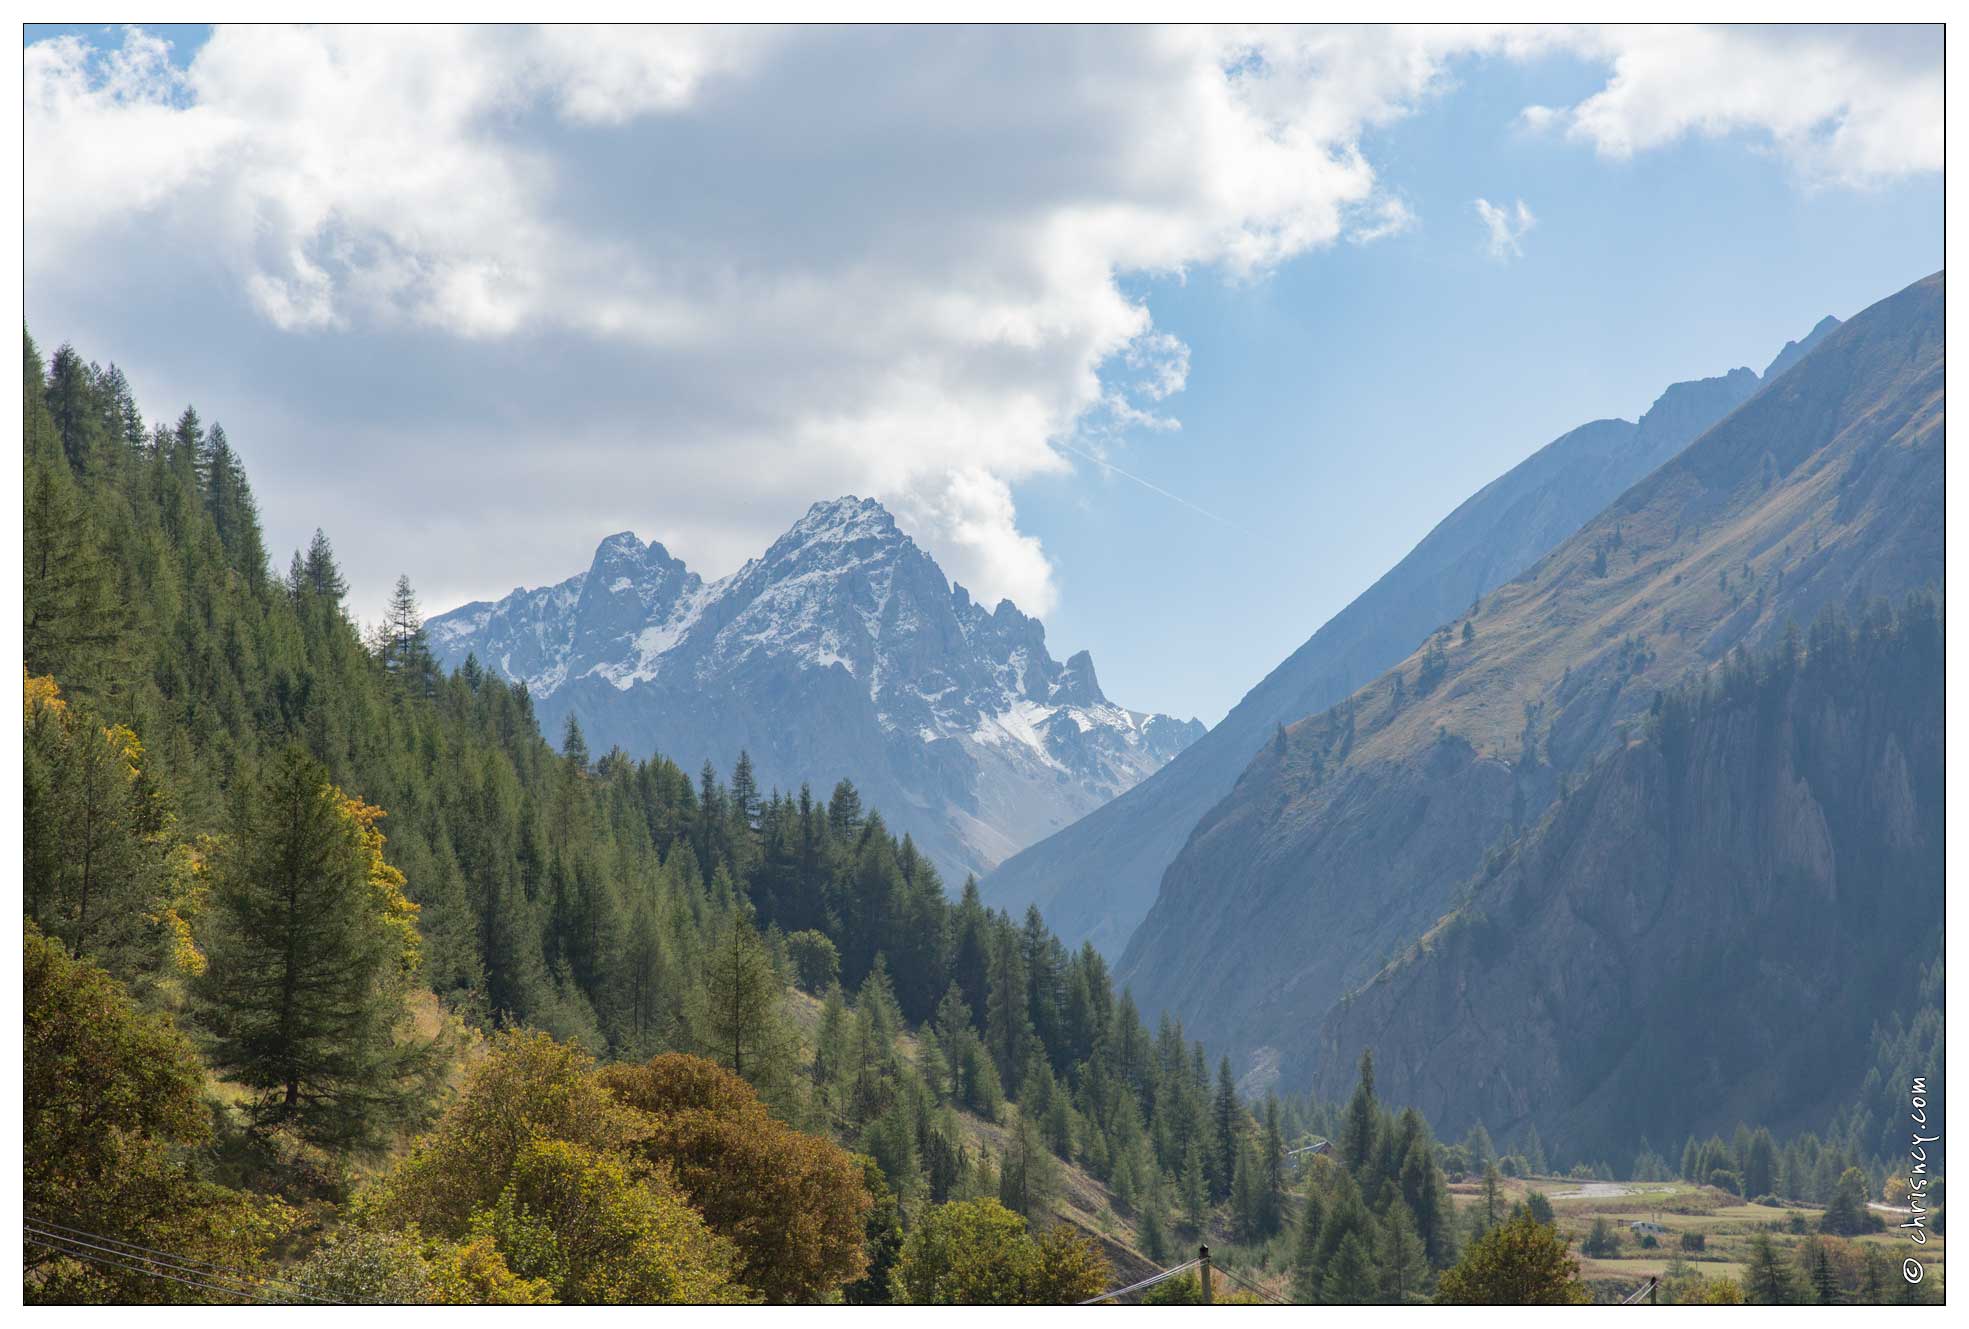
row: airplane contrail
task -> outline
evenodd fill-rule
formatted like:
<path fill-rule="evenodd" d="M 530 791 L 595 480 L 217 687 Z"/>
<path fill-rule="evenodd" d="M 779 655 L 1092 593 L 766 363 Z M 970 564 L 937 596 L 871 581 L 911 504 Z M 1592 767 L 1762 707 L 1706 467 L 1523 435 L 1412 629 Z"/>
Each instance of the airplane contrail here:
<path fill-rule="evenodd" d="M 1214 513 L 1186 499 L 1106 461 L 1062 442 L 1054 441 L 1054 446 L 1120 475 L 1147 489 L 1184 506 L 1230 529 L 1238 529 L 1231 523 Z"/>

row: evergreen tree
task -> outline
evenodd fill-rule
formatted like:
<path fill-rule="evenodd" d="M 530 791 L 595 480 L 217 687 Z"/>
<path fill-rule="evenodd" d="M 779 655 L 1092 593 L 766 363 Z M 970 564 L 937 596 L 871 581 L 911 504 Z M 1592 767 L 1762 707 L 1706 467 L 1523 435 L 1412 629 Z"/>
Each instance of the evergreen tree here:
<path fill-rule="evenodd" d="M 334 557 L 332 545 L 323 531 L 317 528 L 299 568 L 300 572 L 298 590 L 337 604 L 347 595 L 348 586 Z"/>
<path fill-rule="evenodd" d="M 561 747 L 562 756 L 570 771 L 584 775 L 590 769 L 591 757 L 576 714 L 571 709 L 564 724 Z"/>
<path fill-rule="evenodd" d="M 1822 1241 L 1809 1241 L 1804 1248 L 1804 1262 L 1807 1268 L 1807 1276 L 1817 1305 L 1835 1305 L 1841 1302 L 1839 1282 L 1833 1269 L 1829 1253 Z"/>
<path fill-rule="evenodd" d="M 1229 1198 L 1234 1238 L 1240 1242 L 1249 1243 L 1262 1238 L 1261 1198 L 1263 1191 L 1260 1166 L 1248 1141 L 1237 1149 Z"/>
<path fill-rule="evenodd" d="M 1451 1206 L 1446 1181 L 1435 1159 L 1435 1151 L 1426 1137 L 1418 1136 L 1410 1145 L 1401 1167 L 1400 1184 L 1404 1199 L 1412 1214 L 1430 1262 L 1436 1269 L 1445 1267 L 1454 1259 L 1455 1247 Z"/>
<path fill-rule="evenodd" d="M 1528 1127 L 1527 1139 L 1523 1152 L 1530 1175 L 1539 1176 L 1547 1175 L 1548 1163 L 1536 1125 Z"/>
<path fill-rule="evenodd" d="M 111 650 L 124 628 L 125 616 L 117 596 L 114 570 L 101 551 L 98 536 L 65 464 L 38 446 L 31 402 L 23 496 L 23 652 L 29 673 L 52 674 L 66 686 L 103 680 Z"/>
<path fill-rule="evenodd" d="M 1340 1156 L 1348 1170 L 1358 1178 L 1364 1178 L 1376 1152 L 1379 1111 L 1375 1093 L 1372 1049 L 1366 1049 L 1361 1053 L 1357 1086 L 1345 1110 L 1339 1142 Z"/>
<path fill-rule="evenodd" d="M 993 938 L 989 953 L 988 988 L 985 1039 L 1002 1082 L 1015 1097 L 1019 1092 L 1019 1080 L 1032 1031 L 1027 1008 L 1028 994 L 1024 958 L 1015 934 L 1008 927 Z"/>
<path fill-rule="evenodd" d="M 1320 1301 L 1326 1305 L 1342 1306 L 1372 1304 L 1380 1299 L 1381 1281 L 1372 1256 L 1370 1243 L 1362 1233 L 1350 1232 L 1339 1244 L 1326 1265 L 1321 1287 Z"/>
<path fill-rule="evenodd" d="M 1192 1231 L 1200 1234 L 1203 1230 L 1208 1204 L 1208 1192 L 1201 1151 L 1197 1140 L 1192 1136 L 1184 1149 L 1178 1183 L 1183 1204 L 1186 1224 Z"/>
<path fill-rule="evenodd" d="M 373 820 L 378 811 L 340 794 L 321 765 L 298 748 L 289 750 L 242 809 L 234 850 L 223 862 L 214 891 L 216 930 L 200 992 L 202 1020 L 213 1035 L 212 1065 L 259 1094 L 251 1109 L 261 1124 L 290 1128 L 318 1143 L 354 1148 L 377 1147 L 387 1126 L 405 1119 L 424 1098 L 435 1066 L 431 1046 L 398 1041 L 407 982 L 416 970 L 419 946 L 414 907 L 401 895 L 402 875 L 383 862 Z"/>
<path fill-rule="evenodd" d="M 1797 1300 L 1795 1281 L 1791 1269 L 1779 1253 L 1769 1234 L 1761 1232 L 1752 1237 L 1750 1253 L 1745 1268 L 1745 1291 L 1753 1304 L 1772 1305 L 1791 1304 Z"/>
<path fill-rule="evenodd" d="M 1213 1139 L 1210 1164 L 1213 1180 L 1213 1199 L 1220 1201 L 1230 1196 L 1239 1157 L 1240 1122 L 1243 1114 L 1239 1103 L 1228 1057 L 1220 1059 L 1212 1112 Z"/>
<path fill-rule="evenodd" d="M 1820 1221 L 1820 1231 L 1847 1236 L 1856 1235 L 1872 1229 L 1873 1221 L 1867 1207 L 1867 1187 L 1865 1175 L 1858 1167 L 1848 1167 L 1840 1174 Z"/>
<path fill-rule="evenodd" d="M 1018 1116 L 1001 1165 L 999 1180 L 999 1201 L 1007 1208 L 1032 1220 L 1046 1212 L 1057 1190 L 1058 1170 L 1036 1124 L 1022 1110 Z"/>
<path fill-rule="evenodd" d="M 1397 1200 L 1390 1204 L 1381 1221 L 1379 1261 L 1384 1299 L 1393 1304 L 1404 1304 L 1425 1294 L 1430 1270 L 1427 1254 L 1407 1205 Z"/>
<path fill-rule="evenodd" d="M 401 690 L 427 693 L 430 674 L 434 666 L 425 635 L 422 614 L 408 575 L 399 575 L 378 633 L 376 655 L 386 671 L 396 679 Z"/>
<path fill-rule="evenodd" d="M 735 912 L 706 956 L 700 1042 L 713 1058 L 764 1091 L 789 1050 L 789 1040 L 782 1026 L 783 986 L 753 925 L 743 912 Z"/>
<path fill-rule="evenodd" d="M 167 815 L 155 786 L 144 768 L 144 750 L 132 732 L 119 726 L 102 727 L 92 712 L 66 704 L 52 678 L 27 679 L 23 776 L 23 892 L 27 915 L 79 959 L 93 960 L 124 976 L 156 967 L 163 959 L 153 918 L 163 922 L 178 918 L 164 894 L 165 863 L 160 842 Z"/>
<path fill-rule="evenodd" d="M 1286 1153 L 1279 1102 L 1275 1096 L 1267 1094 L 1261 1149 L 1262 1174 L 1257 1226 L 1260 1238 L 1268 1238 L 1276 1234 L 1284 1224 L 1287 1201 Z"/>

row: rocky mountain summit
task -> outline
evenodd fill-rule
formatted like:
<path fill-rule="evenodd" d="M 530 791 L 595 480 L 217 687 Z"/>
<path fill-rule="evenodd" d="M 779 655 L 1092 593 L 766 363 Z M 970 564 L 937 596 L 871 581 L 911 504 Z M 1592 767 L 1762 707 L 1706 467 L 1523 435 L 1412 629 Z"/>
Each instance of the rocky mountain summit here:
<path fill-rule="evenodd" d="M 1151 774 L 1203 733 L 1200 723 L 1128 710 L 1106 699 L 1086 651 L 1058 663 L 1047 650 L 1043 625 L 1006 600 L 989 610 L 953 583 L 877 501 L 849 496 L 814 506 L 764 553 L 724 579 L 707 583 L 659 544 L 623 532 L 601 541 L 588 570 L 557 584 L 458 607 L 426 625 L 432 649 L 448 668 L 475 655 L 482 666 L 528 686 L 545 732 L 558 735 L 568 713 L 576 716 L 593 751 L 619 746 L 636 758 L 660 752 L 692 771 L 707 759 L 725 771 L 745 749 L 762 787 L 811 785 L 821 798 L 847 777 L 955 883 L 1078 818 Z"/>

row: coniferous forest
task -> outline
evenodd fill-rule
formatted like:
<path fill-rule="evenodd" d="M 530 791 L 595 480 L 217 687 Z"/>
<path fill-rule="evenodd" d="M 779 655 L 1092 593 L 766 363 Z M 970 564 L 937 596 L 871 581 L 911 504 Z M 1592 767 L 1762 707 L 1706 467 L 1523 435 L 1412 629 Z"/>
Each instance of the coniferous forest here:
<path fill-rule="evenodd" d="M 1568 1179 L 1687 1180 L 1715 1195 L 1772 1205 L 1772 1230 L 1726 1271 L 1692 1258 L 1663 1288 L 1684 1301 L 1876 1299 L 1885 1281 L 1866 1203 L 1890 1168 L 1881 1125 L 1854 1112 L 1785 1141 L 1754 1124 L 1667 1156 L 1638 1139 L 1634 1161 L 1548 1158 L 1537 1138 L 1437 1140 L 1422 1115 L 1377 1097 L 1371 1052 L 1346 1103 L 1242 1094 L 1230 1067 L 1166 1017 L 1149 1024 L 1092 946 L 1066 949 L 1035 909 L 1015 918 L 983 906 L 975 882 L 949 883 L 844 780 L 829 790 L 760 788 L 747 755 L 689 772 L 657 753 L 592 752 L 575 721 L 543 738 L 527 692 L 470 661 L 448 674 L 435 665 L 409 577 L 379 624 L 354 622 L 328 534 L 280 565 L 265 546 L 242 447 L 189 407 L 170 424 L 148 424 L 121 371 L 27 339 L 24 360 L 25 1297 L 36 1302 L 1077 1303 L 1179 1268 L 1126 1301 L 1197 1301 L 1196 1247 L 1215 1248 L 1214 1300 L 1359 1303 L 1618 1300 L 1630 1290 L 1584 1279 L 1580 1260 L 1622 1240 L 1601 1221 L 1577 1243 L 1554 1214 Z M 1812 637 L 1819 654 L 1891 638 L 1909 659 L 1939 648 L 1934 606 Z M 1939 960 L 1919 1020 L 1882 1044 L 1882 1079 L 1939 1062 Z M 1696 690 L 1656 708 L 1670 742 L 1702 708 L 1747 703 Z"/>

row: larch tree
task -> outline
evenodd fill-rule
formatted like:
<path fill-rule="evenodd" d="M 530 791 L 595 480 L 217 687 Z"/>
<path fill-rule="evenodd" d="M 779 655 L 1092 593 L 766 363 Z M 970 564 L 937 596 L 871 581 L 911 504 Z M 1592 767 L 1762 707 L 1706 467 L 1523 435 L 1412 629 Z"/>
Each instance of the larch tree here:
<path fill-rule="evenodd" d="M 699 1023 L 701 1047 L 736 1074 L 757 1083 L 786 1052 L 787 1040 L 780 1016 L 785 992 L 767 951 L 745 909 L 735 910 L 716 941 L 707 952 Z"/>

